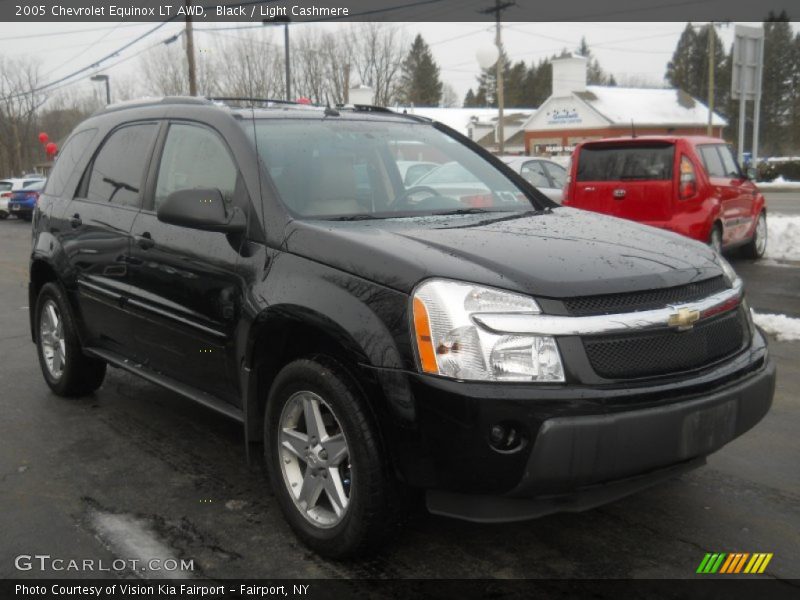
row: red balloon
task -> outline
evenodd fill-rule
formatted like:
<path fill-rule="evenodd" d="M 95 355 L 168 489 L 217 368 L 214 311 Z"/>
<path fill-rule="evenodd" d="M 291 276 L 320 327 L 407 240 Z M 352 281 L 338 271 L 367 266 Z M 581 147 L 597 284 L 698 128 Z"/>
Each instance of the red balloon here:
<path fill-rule="evenodd" d="M 41 132 L 38 136 L 38 141 L 39 139 L 40 143 L 45 144 L 49 141 L 49 137 L 47 133 Z"/>
<path fill-rule="evenodd" d="M 53 143 L 54 142 L 50 142 L 46 144 L 45 149 L 46 153 L 51 156 L 56 154 L 56 153 L 58 149 L 57 144 Z"/>

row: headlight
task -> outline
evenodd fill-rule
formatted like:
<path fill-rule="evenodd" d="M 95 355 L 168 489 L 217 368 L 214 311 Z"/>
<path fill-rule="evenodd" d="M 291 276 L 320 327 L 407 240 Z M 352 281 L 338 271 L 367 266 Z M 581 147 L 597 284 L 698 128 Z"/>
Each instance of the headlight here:
<path fill-rule="evenodd" d="M 732 289 L 739 280 L 739 277 L 733 268 L 730 264 L 721 254 L 717 254 L 717 261 L 723 272 L 723 275 L 727 283 Z"/>
<path fill-rule="evenodd" d="M 448 280 L 428 280 L 417 287 L 413 295 L 413 317 L 415 337 L 420 367 L 423 372 L 464 380 L 507 381 L 564 382 L 564 374 L 560 354 L 554 338 L 550 336 L 494 334 L 474 323 L 472 316 L 479 314 L 537 314 L 542 311 L 534 300 L 526 296 L 501 290 Z"/>

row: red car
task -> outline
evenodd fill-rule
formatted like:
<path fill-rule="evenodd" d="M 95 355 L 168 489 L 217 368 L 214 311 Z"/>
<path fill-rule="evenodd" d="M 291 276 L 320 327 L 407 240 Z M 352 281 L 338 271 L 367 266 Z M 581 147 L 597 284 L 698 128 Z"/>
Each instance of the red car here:
<path fill-rule="evenodd" d="M 767 236 L 765 200 L 753 182 L 742 172 L 730 148 L 722 139 L 698 136 L 644 136 L 633 138 L 615 138 L 580 143 L 574 151 L 569 178 L 564 191 L 564 205 L 585 209 L 635 221 L 676 232 L 711 245 L 719 250 L 742 247 L 745 254 L 752 258 L 761 258 L 766 248 Z"/>

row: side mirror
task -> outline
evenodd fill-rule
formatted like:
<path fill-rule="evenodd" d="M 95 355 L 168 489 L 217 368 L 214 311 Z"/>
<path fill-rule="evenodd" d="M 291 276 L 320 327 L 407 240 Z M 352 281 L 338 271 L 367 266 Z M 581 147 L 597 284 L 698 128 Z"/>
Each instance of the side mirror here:
<path fill-rule="evenodd" d="M 226 233 L 243 233 L 246 229 L 246 217 L 243 211 L 233 206 L 228 212 L 220 189 L 202 188 L 177 190 L 169 195 L 157 211 L 158 221 L 183 227 L 207 231 Z"/>

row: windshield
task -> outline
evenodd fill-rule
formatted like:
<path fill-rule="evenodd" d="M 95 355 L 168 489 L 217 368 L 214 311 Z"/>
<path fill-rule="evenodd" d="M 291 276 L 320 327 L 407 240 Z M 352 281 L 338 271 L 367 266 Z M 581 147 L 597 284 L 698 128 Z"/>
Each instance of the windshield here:
<path fill-rule="evenodd" d="M 577 181 L 594 181 L 645 180 L 672 180 L 674 149 L 673 144 L 651 144 L 637 143 L 629 145 L 612 144 L 608 145 L 587 145 L 581 150 L 578 158 Z"/>
<path fill-rule="evenodd" d="M 13 186 L 12 182 L 8 181 L 0 181 L 0 191 L 6 191 L 11 190 Z"/>
<path fill-rule="evenodd" d="M 299 119 L 256 119 L 255 126 L 258 151 L 285 205 L 296 215 L 311 218 L 340 219 L 384 218 L 468 212 L 520 212 L 532 210 L 531 202 L 521 189 L 479 155 L 457 141 L 427 124 L 347 120 L 334 117 L 323 120 Z M 408 163 L 423 163 L 432 171 L 420 177 L 405 177 Z M 253 121 L 244 121 L 245 132 L 253 136 Z"/>

